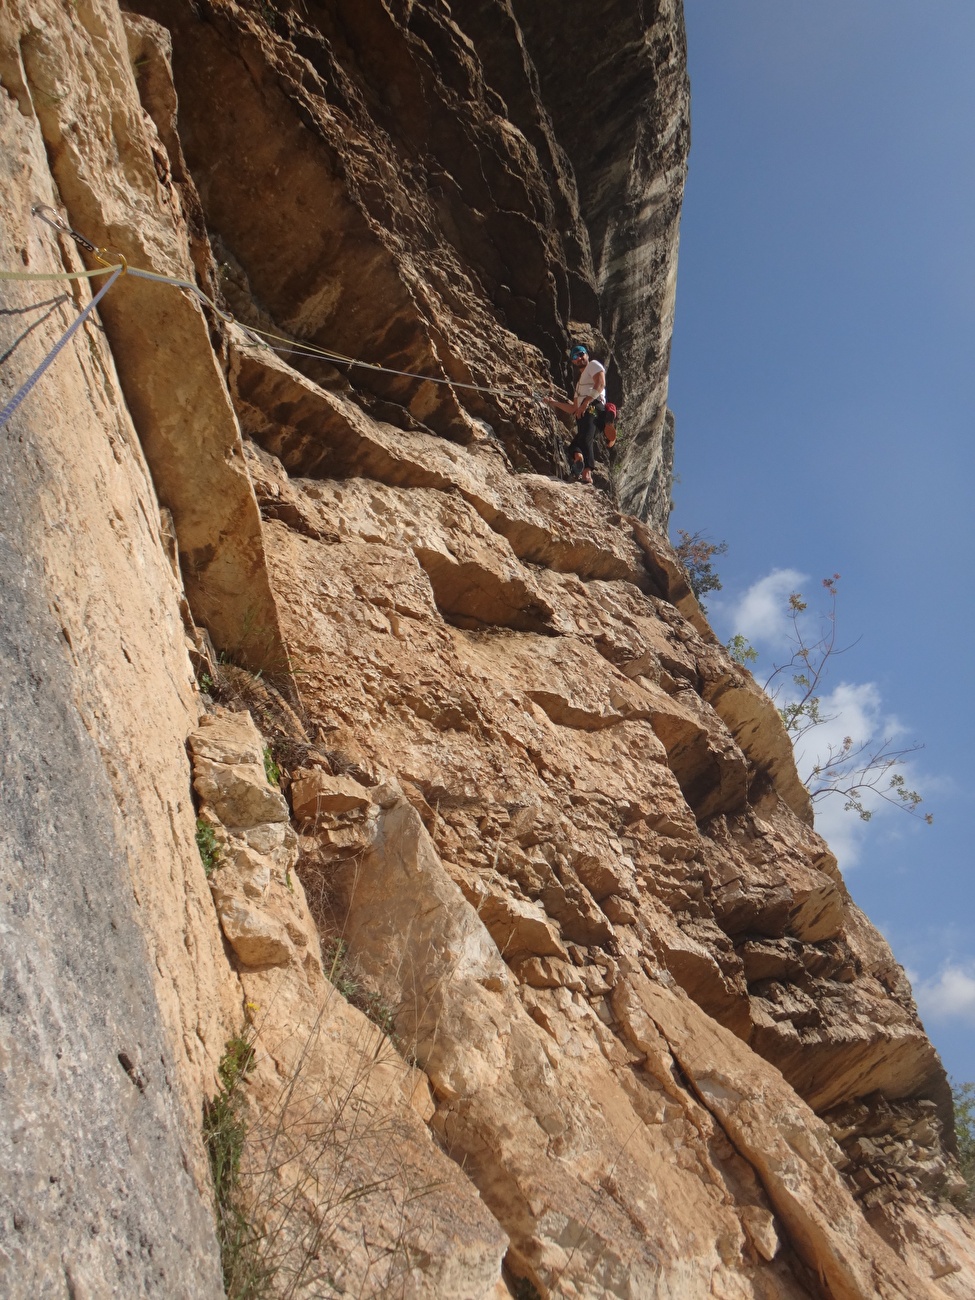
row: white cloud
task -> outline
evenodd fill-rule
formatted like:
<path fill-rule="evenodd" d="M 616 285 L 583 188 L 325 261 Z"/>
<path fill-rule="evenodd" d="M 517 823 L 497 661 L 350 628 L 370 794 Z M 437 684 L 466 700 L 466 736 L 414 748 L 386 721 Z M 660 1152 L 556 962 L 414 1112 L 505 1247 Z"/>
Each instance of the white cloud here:
<path fill-rule="evenodd" d="M 936 1021 L 959 1020 L 975 1025 L 975 963 L 971 962 L 966 965 L 945 964 L 937 978 L 914 983 L 914 994 L 923 1019 Z"/>
<path fill-rule="evenodd" d="M 865 763 L 889 741 L 896 742 L 905 730 L 895 716 L 884 713 L 882 697 L 876 684 L 842 682 L 820 699 L 820 709 L 825 722 L 810 729 L 796 744 L 797 767 L 803 779 L 811 779 L 812 769 L 828 760 L 831 754 L 841 753 L 847 737 L 852 742 L 851 754 L 860 754 L 859 763 Z M 816 829 L 826 839 L 843 869 L 849 869 L 858 863 L 868 827 L 855 811 L 844 809 L 845 798 L 838 792 L 816 800 Z M 875 828 L 877 819 L 896 811 L 895 806 L 878 793 L 865 789 L 857 792 L 857 797 L 871 814 Z M 896 772 L 904 776 L 909 790 L 917 785 L 909 761 L 899 761 L 890 771 L 877 770 L 866 775 L 880 778 L 880 789 L 888 789 L 890 777 Z M 854 776 L 859 769 L 855 760 L 848 768 L 847 775 Z M 790 697 L 783 693 L 782 703 Z"/>
<path fill-rule="evenodd" d="M 840 869 L 845 872 L 859 864 L 865 836 L 868 831 L 868 824 L 862 821 L 855 812 L 845 810 L 843 798 L 832 796 L 815 803 L 815 829 L 826 841 L 837 860 Z"/>
<path fill-rule="evenodd" d="M 842 681 L 830 693 L 820 696 L 820 711 L 824 721 L 812 729 L 797 745 L 797 763 L 804 774 L 811 767 L 826 760 L 831 752 L 838 752 L 849 737 L 855 749 L 875 738 L 879 741 L 893 738 L 904 730 L 895 718 L 883 718 L 881 694 L 873 682 L 857 684 Z"/>
<path fill-rule="evenodd" d="M 827 654 L 828 663 L 822 664 L 815 648 L 821 637 L 830 638 L 829 610 L 812 608 L 798 615 L 804 644 L 812 648 L 808 669 L 799 656 L 789 663 L 798 646 L 788 598 L 810 581 L 808 576 L 793 568 L 778 568 L 752 584 L 737 601 L 722 607 L 722 621 L 762 652 L 754 673 L 760 684 L 777 662 L 788 666 L 773 675 L 768 687 L 780 709 L 802 699 L 803 687 L 794 685 L 794 675 L 824 668 L 824 678 L 837 668 L 842 649 Z M 895 749 L 903 743 L 905 729 L 895 716 L 886 712 L 877 683 L 841 681 L 829 690 L 816 690 L 822 720 L 796 740 L 796 762 L 801 777 L 815 787 L 812 770 L 843 751 L 847 737 L 852 760 L 845 775 L 856 777 L 858 756 L 862 766 L 889 741 Z M 867 836 L 884 817 L 889 835 L 895 804 L 868 789 L 855 791 L 858 800 L 871 815 L 872 827 L 862 820 L 854 809 L 846 810 L 843 793 L 828 794 L 816 801 L 816 828 L 827 841 L 844 870 L 858 864 Z M 880 766 L 865 775 L 879 779 L 880 789 L 887 790 L 894 772 L 904 776 L 908 791 L 916 786 L 909 762 L 900 762 L 886 771 Z"/>
<path fill-rule="evenodd" d="M 730 611 L 733 633 L 742 635 L 753 644 L 766 643 L 775 648 L 788 645 L 791 628 L 788 604 L 789 597 L 808 577 L 794 569 L 776 569 L 752 585 Z"/>

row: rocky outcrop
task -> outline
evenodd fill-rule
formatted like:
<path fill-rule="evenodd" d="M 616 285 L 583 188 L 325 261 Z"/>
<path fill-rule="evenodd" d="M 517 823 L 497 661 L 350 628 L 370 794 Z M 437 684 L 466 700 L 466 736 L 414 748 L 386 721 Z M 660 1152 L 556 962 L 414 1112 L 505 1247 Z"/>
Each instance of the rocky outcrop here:
<path fill-rule="evenodd" d="M 326 1272 L 336 1290 L 370 1277 L 377 1291 L 407 1284 L 423 1294 L 451 1297 L 489 1295 L 498 1279 L 507 1238 L 459 1167 L 439 1152 L 426 1125 L 433 1108 L 427 1077 L 406 1063 L 389 1038 L 341 997 L 337 948 L 324 966 L 317 927 L 294 869 L 298 842 L 290 824 L 288 804 L 266 775 L 266 746 L 249 713 L 216 708 L 188 738 L 202 821 L 213 827 L 215 846 L 208 881 L 223 934 L 234 955 L 248 1019 L 261 1052 L 249 1095 L 254 1111 L 245 1158 L 250 1212 L 265 1238 L 262 1263 L 274 1271 L 279 1288 L 297 1288 Z M 367 806 L 362 786 L 347 778 L 325 779 L 316 771 L 291 786 L 297 816 L 314 821 Z M 360 1240 L 364 1220 L 369 1223 L 369 1242 Z"/>
<path fill-rule="evenodd" d="M 579 1132 L 600 1131 L 616 1077 L 650 1069 L 628 1007 L 649 979 L 672 1016 L 669 1050 L 689 1076 L 686 1040 L 710 1025 L 700 1071 L 742 1051 L 742 1081 L 767 1061 L 786 1074 L 789 1096 L 819 1111 L 874 1093 L 942 1099 L 939 1067 L 881 942 L 852 907 L 825 846 L 781 796 L 793 789 L 769 748 L 764 771 L 757 736 L 774 724 L 756 691 L 755 717 L 737 713 L 749 694 L 739 673 L 735 721 L 753 743 L 750 761 L 702 695 L 705 667 L 722 656 L 666 601 L 625 578 L 581 580 L 575 573 L 525 569 L 525 605 L 544 594 L 550 627 L 534 632 L 512 630 L 510 617 L 472 627 L 442 608 L 424 555 L 443 527 L 442 487 L 375 492 L 362 480 L 291 480 L 260 456 L 259 498 L 268 504 L 267 547 L 288 642 L 309 666 L 300 684 L 304 706 L 328 728 L 329 765 L 296 779 L 305 857 L 297 869 L 333 881 L 349 948 L 396 1015 L 397 1032 L 432 1080 L 438 1107 L 434 1122 L 512 1238 L 510 1259 L 544 1291 L 574 1270 L 577 1293 L 586 1294 L 594 1259 L 627 1240 L 621 1258 L 637 1259 L 648 1244 L 646 1224 L 631 1238 L 599 1220 L 600 1176 L 579 1167 L 573 1178 L 597 1199 L 552 1227 L 546 1218 L 549 1195 L 568 1212 L 559 1177 Z M 868 1294 L 861 1226 L 829 1246 L 807 1240 L 815 1204 L 834 1196 L 848 1225 L 861 1223 L 841 1175 L 841 1151 L 828 1143 L 801 1210 L 775 1210 L 778 1156 L 758 1175 L 774 1214 L 800 1215 L 784 1233 L 799 1258 L 817 1268 L 836 1254 L 835 1294 Z M 760 1102 L 749 1101 L 754 1144 L 779 1130 L 782 1082 Z M 487 495 L 475 479 L 493 473 L 493 458 L 467 452 L 457 481 L 464 500 Z M 591 540 L 622 528 L 596 496 L 577 502 Z M 625 1213 L 634 1216 L 661 1176 L 647 1155 L 651 1184 L 628 1168 Z M 870 1266 L 889 1277 L 879 1294 L 911 1294 L 914 1283 L 882 1251 Z M 502 555 L 484 548 L 478 557 L 488 610 Z M 624 1146 L 628 1109 L 595 1144 L 603 1152 Z M 457 542 L 466 547 L 481 515 L 456 515 Z M 508 490 L 539 509 L 535 483 L 524 476 Z M 359 772 L 360 792 L 336 786 L 346 760 Z M 687 997 L 712 1019 L 685 1032 Z M 522 1170 L 524 1133 L 548 1133 Z M 283 524 L 275 502 L 294 502 L 300 531 Z M 914 1187 L 945 1178 L 922 1161 Z M 567 1257 L 564 1242 L 580 1234 L 593 1244 Z M 752 1168 L 765 1159 L 731 1141 Z M 414 434 L 415 456 L 422 457 L 429 435 Z M 791 1131 L 815 1127 L 804 1110 Z M 528 1094 L 510 1091 L 527 1070 Z M 715 1020 L 736 1037 L 719 1040 Z M 509 551 L 504 573 L 521 563 Z"/>
<path fill-rule="evenodd" d="M 278 5 L 267 11 L 226 2 L 198 9 L 182 0 L 143 0 L 135 7 L 171 30 L 182 149 L 199 191 L 227 297 L 240 318 L 381 366 L 381 370 L 340 369 L 370 412 L 399 425 L 408 419 L 465 446 L 489 423 L 515 464 L 551 470 L 555 419 L 529 399 L 531 391 L 565 384 L 569 336 L 585 340 L 610 362 L 609 393 L 627 408 L 615 479 L 626 509 L 661 523 L 668 516 L 674 428 L 666 406 L 679 211 L 688 142 L 688 106 L 681 6 L 661 3 L 645 16 L 616 3 L 598 15 L 580 10 L 558 18 L 533 3 L 485 0 L 458 11 L 427 5 Z M 592 109 L 578 119 L 579 77 L 566 75 L 564 53 L 576 40 L 586 47 L 583 81 Z M 298 361 L 299 368 L 330 386 L 341 377 L 324 363 Z M 423 384 L 388 373 L 399 369 L 452 380 L 462 387 Z M 272 176 L 276 201 L 255 211 L 251 194 Z M 464 384 L 514 391 L 485 393 Z M 588 34 L 602 32 L 595 52 Z"/>
<path fill-rule="evenodd" d="M 199 1098 L 223 1047 L 222 1012 L 232 1013 L 226 966 L 194 843 L 194 819 L 183 742 L 199 711 L 180 609 L 189 611 L 171 559 L 173 540 L 118 381 L 113 355 L 101 328 L 88 327 L 0 435 L 3 733 L 0 857 L 3 967 L 0 1134 L 0 1292 L 17 1297 L 42 1293 L 221 1294 L 220 1262 L 212 1226 L 208 1172 L 199 1139 Z M 46 272 L 79 267 L 72 244 L 64 247 L 29 215 L 32 202 L 58 203 L 38 121 L 20 60 L 20 45 L 41 37 L 6 6 L 0 18 L 3 90 L 0 99 L 3 266 Z M 83 285 L 3 284 L 4 398 L 37 366 L 89 296 Z M 121 23 L 115 14 L 116 54 L 124 51 Z"/>
<path fill-rule="evenodd" d="M 678 229 L 689 142 L 689 98 L 682 4 L 674 0 L 657 0 L 649 6 L 628 7 L 571 0 L 562 9 L 563 26 L 554 31 L 544 6 L 514 0 L 554 128 L 572 163 L 582 215 L 587 228 L 602 329 L 617 366 L 610 378 L 611 397 L 624 403 L 630 438 L 619 471 L 619 499 L 629 512 L 660 524 L 669 517 L 674 433 L 673 415 L 667 408 L 667 379 L 675 297 Z M 579 33 L 584 53 L 574 58 L 570 33 Z M 645 105 L 645 112 L 633 113 L 634 102 Z"/>
<path fill-rule="evenodd" d="M 182 938 L 153 914 L 161 874 L 174 850 L 163 807 L 151 808 L 150 788 L 121 746 L 114 705 L 135 705 L 149 687 L 147 647 L 137 620 L 148 618 L 153 594 L 176 604 L 161 547 L 142 575 L 133 603 L 114 604 L 103 584 L 90 596 L 82 623 L 73 593 L 51 606 L 49 580 L 73 584 L 73 570 L 93 553 L 65 556 L 56 531 L 81 522 L 62 494 L 69 486 L 78 456 L 25 460 L 21 441 L 5 442 L 0 487 L 4 584 L 0 605 L 0 664 L 4 681 L 3 812 L 0 834 L 0 928 L 3 950 L 2 1038 L 0 1042 L 0 1290 L 7 1296 L 50 1293 L 220 1296 L 222 1288 L 194 1122 L 185 1112 L 177 1062 L 184 1033 L 193 1034 L 192 999 L 174 1017 L 171 981 L 181 983 L 178 967 L 153 984 L 147 942 L 161 957 L 177 938 L 189 945 L 200 942 L 199 917 L 184 915 Z M 111 644 L 105 619 L 116 617 L 116 699 L 106 700 L 87 670 L 87 654 Z M 99 410 L 85 412 L 83 385 L 76 387 L 71 404 L 76 439 L 88 447 Z M 153 726 L 143 759 L 152 762 L 163 751 L 162 710 L 149 710 Z M 108 524 L 94 546 L 103 563 L 112 552 Z M 66 511 L 39 521 L 33 507 L 48 508 L 60 498 Z M 128 525 L 148 544 L 150 527 L 129 513 Z M 208 941 L 201 946 L 201 984 L 212 961 Z M 143 880 L 136 897 L 130 867 L 138 864 Z M 102 456 L 85 461 L 86 467 L 108 468 Z M 74 505 L 86 513 L 79 481 Z M 182 688 L 190 695 L 183 651 Z"/>
<path fill-rule="evenodd" d="M 91 244 L 200 290 L 124 276 L 4 429 L 4 812 L 5 950 L 0 1277 L 9 1296 L 41 1293 L 52 1278 L 73 1294 L 219 1294 L 220 1273 L 200 1119 L 229 1040 L 251 1047 L 240 1197 L 265 1267 L 288 1294 L 500 1296 L 958 1297 L 971 1292 L 975 1238 L 948 1198 L 956 1187 L 945 1076 L 886 943 L 854 906 L 813 820 L 777 711 L 717 643 L 666 540 L 666 361 L 676 222 L 687 142 L 680 6 L 602 6 L 594 49 L 570 95 L 559 76 L 560 48 L 586 26 L 575 6 L 559 22 L 529 0 L 308 6 L 140 0 L 138 15 L 101 0 L 65 11 L 43 0 L 0 16 L 4 193 L 0 266 L 54 274 L 97 265 Z M 553 476 L 554 418 L 529 396 L 559 373 L 570 334 L 607 344 L 633 436 L 606 495 Z M 90 298 L 87 282 L 1 282 L 10 392 Z M 579 132 L 566 127 L 613 63 L 613 92 Z M 31 212 L 38 202 L 84 234 L 81 245 Z M 350 367 L 336 351 L 385 367 Z"/>

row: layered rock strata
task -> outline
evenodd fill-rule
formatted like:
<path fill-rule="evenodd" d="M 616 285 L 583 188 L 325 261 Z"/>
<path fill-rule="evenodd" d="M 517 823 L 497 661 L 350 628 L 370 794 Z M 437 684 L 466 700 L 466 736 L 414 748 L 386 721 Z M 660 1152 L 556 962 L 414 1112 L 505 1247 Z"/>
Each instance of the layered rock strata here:
<path fill-rule="evenodd" d="M 220 1294 L 220 1271 L 200 1119 L 229 1039 L 252 1043 L 242 1201 L 280 1292 L 453 1297 L 969 1297 L 975 1285 L 975 1235 L 947 1198 L 955 1187 L 946 1078 L 887 945 L 853 904 L 813 821 L 776 709 L 716 643 L 665 538 L 665 368 L 686 112 L 680 9 L 660 2 L 637 18 L 610 5 L 583 86 L 591 96 L 617 42 L 620 100 L 570 148 L 557 51 L 582 22 L 551 28 L 542 7 L 509 3 L 250 6 L 147 0 L 137 16 L 101 0 L 70 7 L 17 1 L 0 14 L 1 266 L 39 273 L 77 272 L 92 250 L 35 219 L 37 203 L 134 264 L 198 285 L 224 315 L 170 285 L 123 278 L 4 429 L 4 841 L 0 1282 L 5 1294 Z M 570 329 L 612 344 L 637 427 L 616 479 L 617 503 L 550 475 L 553 423 L 530 401 L 271 351 L 253 328 L 443 379 L 527 392 L 557 373 Z M 90 298 L 87 282 L 3 283 L 4 392 L 13 392 Z"/>
<path fill-rule="evenodd" d="M 669 512 L 673 428 L 666 402 L 678 221 L 689 137 L 682 10 L 668 1 L 639 16 L 617 3 L 598 18 L 581 10 L 557 19 L 544 6 L 493 0 L 453 9 L 443 4 L 209 4 L 201 8 L 180 0 L 141 0 L 132 6 L 172 31 L 181 146 L 197 186 L 228 299 L 244 320 L 271 323 L 281 333 L 395 370 L 503 390 L 497 393 L 420 384 L 381 371 L 297 363 L 317 380 L 352 383 L 358 401 L 391 423 L 419 425 L 466 445 L 489 424 L 516 464 L 552 472 L 557 423 L 529 394 L 565 384 L 567 343 L 581 338 L 609 362 L 609 392 L 627 411 L 614 476 L 624 507 L 662 524 Z M 579 77 L 564 72 L 576 47 L 584 48 L 589 110 L 578 114 Z M 272 185 L 274 203 L 253 205 L 253 194 Z M 594 24 L 605 33 L 594 55 L 588 35 Z M 155 119 L 160 116 L 142 76 L 139 86 Z M 172 173 L 180 176 L 183 159 L 169 158 Z"/>
<path fill-rule="evenodd" d="M 365 978 L 392 1009 L 400 1045 L 431 1077 L 437 1108 L 430 1122 L 509 1234 L 508 1264 L 545 1294 L 692 1294 L 703 1278 L 732 1294 L 808 1294 L 810 1266 L 836 1295 L 924 1293 L 865 1226 L 855 1200 L 871 1177 L 912 1200 L 946 1184 L 949 1160 L 901 1144 L 897 1174 L 863 1172 L 868 1130 L 894 1142 L 912 1112 L 940 1130 L 944 1078 L 887 947 L 851 903 L 827 848 L 810 828 L 808 803 L 783 762 L 777 714 L 721 650 L 686 621 L 669 598 L 667 544 L 630 524 L 602 501 L 528 475 L 511 480 L 490 451 L 450 455 L 427 434 L 400 435 L 397 487 L 382 478 L 292 479 L 265 449 L 249 451 L 286 638 L 326 757 L 295 770 L 292 800 L 303 844 L 297 872 L 330 895 L 330 924 L 339 926 Z M 683 1120 L 721 1148 L 686 1184 L 664 1156 L 671 1103 L 691 1105 Z M 877 1095 L 932 1100 L 854 1108 L 840 1148 L 813 1112 L 838 1123 L 841 1103 Z M 742 1219 L 738 1179 L 758 1176 Z M 413 486 L 403 486 L 405 457 L 416 466 Z M 718 1207 L 736 1203 L 737 1227 Z"/>

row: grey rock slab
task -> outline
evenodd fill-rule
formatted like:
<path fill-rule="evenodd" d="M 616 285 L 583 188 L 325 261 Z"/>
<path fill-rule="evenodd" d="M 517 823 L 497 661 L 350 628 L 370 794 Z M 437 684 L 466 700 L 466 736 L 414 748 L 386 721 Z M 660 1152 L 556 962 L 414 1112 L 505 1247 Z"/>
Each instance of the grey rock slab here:
<path fill-rule="evenodd" d="M 194 1135 L 173 1089 L 174 1066 L 155 1001 L 145 942 L 136 923 L 130 873 L 118 837 L 119 817 L 101 760 L 72 703 L 72 683 L 61 636 L 44 599 L 42 575 L 33 563 L 34 502 L 49 468 L 33 457 L 23 407 L 0 439 L 0 698 L 3 732 L 0 760 L 0 1294 L 7 1298 L 47 1296 L 223 1296 L 211 1210 L 187 1171 Z"/>

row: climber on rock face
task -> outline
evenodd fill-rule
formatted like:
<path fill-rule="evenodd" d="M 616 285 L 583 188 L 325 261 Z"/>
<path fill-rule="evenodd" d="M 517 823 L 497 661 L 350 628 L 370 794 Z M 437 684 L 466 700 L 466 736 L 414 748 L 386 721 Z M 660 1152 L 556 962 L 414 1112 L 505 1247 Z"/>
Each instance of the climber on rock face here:
<path fill-rule="evenodd" d="M 590 359 L 587 348 L 576 344 L 570 351 L 570 360 L 577 377 L 573 400 L 570 404 L 551 397 L 545 399 L 547 404 L 574 417 L 576 421 L 576 435 L 569 447 L 570 467 L 574 478 L 578 477 L 582 483 L 591 484 L 594 465 L 594 439 L 597 428 L 597 416 L 603 405 L 605 388 L 605 367 L 601 362 Z"/>

